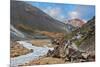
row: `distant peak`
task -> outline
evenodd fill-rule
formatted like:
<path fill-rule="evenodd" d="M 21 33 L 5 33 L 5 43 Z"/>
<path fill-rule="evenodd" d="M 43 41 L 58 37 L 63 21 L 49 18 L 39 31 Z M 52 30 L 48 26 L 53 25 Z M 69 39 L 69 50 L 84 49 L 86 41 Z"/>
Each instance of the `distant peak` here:
<path fill-rule="evenodd" d="M 77 18 L 69 20 L 68 19 L 68 24 L 70 24 L 75 27 L 81 27 L 86 23 L 82 20 Z"/>

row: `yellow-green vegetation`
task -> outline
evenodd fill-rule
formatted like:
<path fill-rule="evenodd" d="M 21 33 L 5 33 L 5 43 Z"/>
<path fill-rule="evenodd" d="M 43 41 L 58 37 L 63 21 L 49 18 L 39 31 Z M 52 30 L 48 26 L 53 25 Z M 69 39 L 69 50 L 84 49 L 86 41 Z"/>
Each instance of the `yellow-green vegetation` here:
<path fill-rule="evenodd" d="M 52 41 L 45 39 L 39 39 L 41 40 L 37 39 L 32 40 L 29 42 L 31 42 L 33 46 L 44 47 L 44 46 L 53 47 L 53 46 L 50 42 Z"/>
<path fill-rule="evenodd" d="M 24 55 L 33 51 L 30 50 L 25 48 L 18 43 L 16 42 L 11 42 L 11 46 L 10 53 L 11 51 L 10 56 L 11 57 L 16 57 L 22 55 Z"/>
<path fill-rule="evenodd" d="M 34 29 L 33 29 L 27 25 L 25 24 L 19 24 L 18 23 L 17 28 L 24 32 L 30 33 L 34 33 Z"/>
<path fill-rule="evenodd" d="M 74 35 L 72 32 L 67 34 L 63 37 L 66 39 L 67 40 L 71 39 Z"/>
<path fill-rule="evenodd" d="M 64 37 L 64 38 L 68 40 L 72 39 L 72 37 L 74 37 L 78 31 L 77 27 L 75 30 L 71 32 L 66 34 Z"/>
<path fill-rule="evenodd" d="M 85 41 L 86 37 L 82 37 L 84 38 L 80 38 L 79 40 L 75 40 L 74 43 L 78 46 L 83 42 Z"/>

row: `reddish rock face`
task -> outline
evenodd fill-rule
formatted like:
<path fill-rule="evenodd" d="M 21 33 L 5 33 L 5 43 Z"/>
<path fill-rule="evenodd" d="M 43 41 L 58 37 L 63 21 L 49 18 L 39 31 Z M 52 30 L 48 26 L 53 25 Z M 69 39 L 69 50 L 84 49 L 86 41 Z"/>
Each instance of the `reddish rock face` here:
<path fill-rule="evenodd" d="M 83 20 L 79 19 L 72 19 L 68 21 L 68 23 L 76 27 L 82 27 L 85 23 Z"/>

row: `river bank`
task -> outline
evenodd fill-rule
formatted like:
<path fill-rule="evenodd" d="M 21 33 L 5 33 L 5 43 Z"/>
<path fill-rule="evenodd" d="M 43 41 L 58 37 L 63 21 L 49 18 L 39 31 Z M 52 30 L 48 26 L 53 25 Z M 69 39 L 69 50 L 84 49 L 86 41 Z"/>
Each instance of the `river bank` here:
<path fill-rule="evenodd" d="M 35 59 L 39 59 L 38 58 L 47 54 L 48 50 L 53 50 L 53 48 L 49 48 L 45 46 L 46 47 L 40 47 L 34 46 L 28 41 L 16 41 L 24 47 L 28 49 L 30 49 L 34 51 L 31 53 L 27 53 L 29 54 L 19 56 L 14 58 L 11 58 L 11 67 L 21 65 Z"/>

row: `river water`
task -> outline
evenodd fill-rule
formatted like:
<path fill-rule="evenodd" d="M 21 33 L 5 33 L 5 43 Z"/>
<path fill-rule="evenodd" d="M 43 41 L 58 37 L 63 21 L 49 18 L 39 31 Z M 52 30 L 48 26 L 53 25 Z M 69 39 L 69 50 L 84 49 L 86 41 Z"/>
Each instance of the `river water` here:
<path fill-rule="evenodd" d="M 34 46 L 28 41 L 16 41 L 23 46 L 28 49 L 32 49 L 33 51 L 33 52 L 28 54 L 19 56 L 17 57 L 11 58 L 11 63 L 10 61 L 11 65 L 10 63 L 11 67 L 18 67 L 18 65 L 21 65 L 26 63 L 32 60 L 37 59 L 41 56 L 46 55 L 48 51 L 49 50 L 53 50 L 53 48 L 49 48 L 45 46 L 46 47 L 40 47 Z"/>

